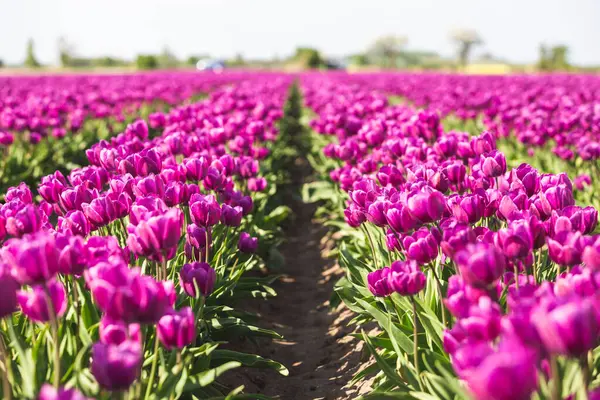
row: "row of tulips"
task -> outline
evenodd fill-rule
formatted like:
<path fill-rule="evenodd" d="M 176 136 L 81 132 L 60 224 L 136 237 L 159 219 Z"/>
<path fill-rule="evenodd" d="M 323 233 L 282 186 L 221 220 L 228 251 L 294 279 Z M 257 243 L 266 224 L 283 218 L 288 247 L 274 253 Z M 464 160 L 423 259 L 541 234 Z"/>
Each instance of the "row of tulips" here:
<path fill-rule="evenodd" d="M 287 210 L 273 204 L 280 176 L 270 168 L 276 161 L 271 151 L 282 145 L 277 129 L 290 77 L 258 74 L 213 92 L 207 100 L 179 106 L 166 113 L 155 114 L 149 124 L 139 119 L 109 141 L 100 141 L 85 152 L 91 165 L 73 170 L 66 178 L 60 171 L 44 177 L 37 187 L 39 201 L 25 183 L 8 189 L 0 209 L 0 288 L 0 345 L 3 398 L 77 399 L 118 397 L 135 399 L 190 398 L 244 398 L 243 386 L 221 385 L 215 381 L 222 373 L 242 365 L 272 368 L 285 375 L 288 371 L 277 362 L 223 347 L 229 340 L 257 336 L 280 337 L 277 333 L 253 325 L 256 316 L 235 308 L 238 300 L 249 296 L 267 298 L 275 294 L 268 285 L 274 278 L 246 272 L 263 268 L 279 239 L 278 227 Z"/>
<path fill-rule="evenodd" d="M 41 177 L 58 169 L 65 173 L 74 167 L 86 165 L 84 150 L 96 142 L 123 131 L 127 124 L 138 118 L 143 118 L 155 124 L 160 123 L 160 113 L 152 113 L 168 109 L 226 84 L 237 82 L 243 77 L 240 73 L 223 75 L 177 72 L 130 75 L 88 76 L 84 75 L 0 77 L 0 190 L 3 194 L 8 188 L 24 181 L 33 186 Z"/>
<path fill-rule="evenodd" d="M 598 216 L 596 208 L 576 206 L 572 180 L 564 173 L 542 173 L 527 163 L 509 169 L 505 154 L 497 149 L 499 131 L 485 131 L 472 136 L 465 132 L 445 131 L 440 115 L 447 111 L 431 100 L 425 109 L 389 105 L 387 99 L 373 90 L 379 82 L 390 83 L 390 76 L 303 76 L 304 103 L 317 114 L 310 126 L 322 135 L 313 134 L 312 165 L 330 182 L 322 181 L 305 186 L 306 201 L 327 200 L 329 223 L 338 230 L 340 262 L 348 274 L 336 285 L 336 293 L 357 315 L 355 319 L 361 327 L 376 321 L 380 330 L 361 335 L 376 361 L 354 377 L 355 381 L 374 376 L 373 392 L 364 398 L 449 399 L 470 398 L 492 400 L 600 398 L 598 380 L 600 325 L 600 238 L 595 235 Z M 413 82 L 453 82 L 453 78 L 426 76 L 394 76 L 396 85 L 410 87 L 404 96 L 425 96 Z M 583 102 L 594 93 L 587 77 L 546 77 L 538 82 L 569 82 Z M 508 84 L 532 85 L 536 78 L 497 78 Z M 569 136 L 573 131 L 559 128 L 553 137 Z M 495 82 L 494 78 L 471 78 L 485 82 Z M 528 96 L 518 91 L 517 101 Z M 519 134 L 523 126 L 511 126 Z"/>

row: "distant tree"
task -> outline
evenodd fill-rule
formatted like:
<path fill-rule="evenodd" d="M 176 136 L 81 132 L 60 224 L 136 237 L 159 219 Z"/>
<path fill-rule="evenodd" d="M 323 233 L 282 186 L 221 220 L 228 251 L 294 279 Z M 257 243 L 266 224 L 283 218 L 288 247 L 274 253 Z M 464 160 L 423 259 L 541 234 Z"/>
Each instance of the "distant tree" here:
<path fill-rule="evenodd" d="M 200 59 L 200 57 L 196 56 L 189 56 L 186 61 L 186 64 L 194 66 L 197 64 Z"/>
<path fill-rule="evenodd" d="M 74 48 L 72 44 L 68 43 L 64 37 L 60 37 L 58 40 L 59 59 L 62 66 L 65 67 L 71 66 L 73 60 Z"/>
<path fill-rule="evenodd" d="M 324 65 L 324 61 L 319 51 L 313 48 L 305 47 L 298 47 L 296 50 L 296 54 L 294 58 L 299 61 L 303 62 L 307 67 L 313 69 L 318 68 Z"/>
<path fill-rule="evenodd" d="M 160 54 L 158 55 L 157 60 L 158 63 L 161 68 L 171 68 L 175 67 L 179 65 L 179 62 L 177 58 L 171 51 L 167 46 L 165 46 Z"/>
<path fill-rule="evenodd" d="M 154 69 L 158 68 L 158 64 L 157 57 L 153 55 L 138 55 L 136 59 L 136 68 L 138 69 L 145 70 Z"/>
<path fill-rule="evenodd" d="M 350 62 L 352 65 L 361 66 L 365 66 L 369 64 L 369 60 L 367 55 L 363 53 L 361 53 L 350 56 Z"/>
<path fill-rule="evenodd" d="M 368 48 L 367 53 L 368 58 L 374 63 L 389 68 L 397 66 L 398 60 L 408 42 L 408 38 L 404 36 L 387 35 L 379 38 Z"/>
<path fill-rule="evenodd" d="M 550 70 L 551 66 L 551 62 L 546 45 L 542 43 L 539 47 L 539 55 L 538 66 L 537 64 L 538 69 L 542 71 L 546 71 Z"/>
<path fill-rule="evenodd" d="M 27 43 L 26 53 L 26 57 L 24 62 L 24 66 L 32 68 L 37 68 L 41 66 L 34 54 L 34 44 L 33 39 L 29 39 Z"/>
<path fill-rule="evenodd" d="M 4 62 L 1 58 L 0 60 L 0 68 L 3 68 L 4 66 Z"/>
<path fill-rule="evenodd" d="M 461 29 L 455 31 L 451 33 L 451 38 L 458 46 L 458 51 L 457 60 L 459 65 L 463 67 L 467 65 L 471 52 L 474 47 L 483 43 L 483 41 L 477 32 L 473 30 L 469 29 Z"/>
<path fill-rule="evenodd" d="M 550 57 L 552 70 L 569 70 L 570 66 L 567 59 L 568 47 L 564 45 L 556 45 L 551 48 L 551 53 Z"/>

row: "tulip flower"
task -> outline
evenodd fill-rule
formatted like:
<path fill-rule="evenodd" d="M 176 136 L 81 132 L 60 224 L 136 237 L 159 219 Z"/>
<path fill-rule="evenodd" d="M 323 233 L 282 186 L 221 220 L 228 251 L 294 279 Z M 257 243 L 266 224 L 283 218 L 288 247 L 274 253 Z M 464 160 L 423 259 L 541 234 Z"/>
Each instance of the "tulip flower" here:
<path fill-rule="evenodd" d="M 469 244 L 462 250 L 456 253 L 454 257 L 455 262 L 465 283 L 478 287 L 486 288 L 499 278 L 504 273 L 506 266 L 505 256 L 493 245 L 486 243 L 478 243 L 476 244 Z"/>
<path fill-rule="evenodd" d="M 162 344 L 168 349 L 180 349 L 192 343 L 196 336 L 195 315 L 190 307 L 186 307 L 179 311 L 173 311 L 163 316 L 159 321 L 157 325 L 157 335 Z"/>
<path fill-rule="evenodd" d="M 103 389 L 111 391 L 123 391 L 129 388 L 138 377 L 140 372 L 143 359 L 142 349 L 139 343 L 131 341 L 125 341 L 119 344 L 111 344 L 97 343 L 92 346 L 92 358 L 90 370 L 92 374 Z"/>
<path fill-rule="evenodd" d="M 192 297 L 197 297 L 196 287 L 197 287 L 201 296 L 205 297 L 212 293 L 216 278 L 216 272 L 206 263 L 193 262 L 195 263 L 184 264 L 180 272 L 180 278 L 181 286 L 188 295 Z"/>
<path fill-rule="evenodd" d="M 17 296 L 18 302 L 23 313 L 30 319 L 37 322 L 50 322 L 53 318 L 58 318 L 62 316 L 66 310 L 67 304 L 66 293 L 64 287 L 60 281 L 52 280 L 44 283 L 45 287 L 41 285 L 34 285 L 32 291 L 18 291 Z M 47 303 L 50 299 L 51 304 Z"/>
<path fill-rule="evenodd" d="M 246 232 L 242 232 L 239 239 L 238 244 L 238 249 L 243 253 L 255 253 L 258 248 L 258 238 L 252 237 Z"/>

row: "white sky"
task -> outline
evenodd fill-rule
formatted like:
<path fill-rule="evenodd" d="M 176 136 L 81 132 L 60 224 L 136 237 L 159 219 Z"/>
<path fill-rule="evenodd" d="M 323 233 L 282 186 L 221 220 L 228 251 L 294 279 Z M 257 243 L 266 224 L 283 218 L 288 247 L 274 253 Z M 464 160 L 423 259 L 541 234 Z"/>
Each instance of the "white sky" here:
<path fill-rule="evenodd" d="M 517 62 L 529 62 L 537 60 L 539 42 L 568 44 L 571 62 L 582 64 L 600 64 L 600 0 L 304 0 L 0 0 L 0 58 L 6 63 L 20 63 L 24 58 L 27 39 L 34 38 L 37 59 L 45 63 L 57 63 L 57 38 L 64 35 L 81 56 L 109 55 L 131 59 L 138 53 L 158 53 L 166 45 L 180 58 L 204 52 L 217 57 L 229 57 L 239 52 L 248 58 L 257 58 L 289 55 L 299 45 L 316 47 L 328 55 L 338 56 L 361 51 L 379 35 L 394 34 L 409 36 L 409 48 L 437 51 L 448 56 L 455 51 L 447 36 L 453 28 L 469 28 L 477 30 L 486 42 L 480 50 Z"/>

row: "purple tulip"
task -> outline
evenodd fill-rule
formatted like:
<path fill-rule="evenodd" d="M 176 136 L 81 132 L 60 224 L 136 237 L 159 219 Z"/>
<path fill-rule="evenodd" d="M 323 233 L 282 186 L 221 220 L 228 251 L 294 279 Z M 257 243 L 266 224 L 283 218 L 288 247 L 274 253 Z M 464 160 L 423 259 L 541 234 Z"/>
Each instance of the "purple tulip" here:
<path fill-rule="evenodd" d="M 498 248 L 502 250 L 505 256 L 509 259 L 524 259 L 532 253 L 533 249 L 533 236 L 528 222 L 524 220 L 518 220 L 510 223 L 508 228 L 500 229 L 495 237 L 495 243 Z"/>
<path fill-rule="evenodd" d="M 221 170 L 215 167 L 210 166 L 207 170 L 203 180 L 204 186 L 206 190 L 213 190 L 217 191 L 222 189 L 226 182 L 227 178 L 222 172 Z"/>
<path fill-rule="evenodd" d="M 36 322 L 47 322 L 51 320 L 52 313 L 50 307 L 52 307 L 53 313 L 57 319 L 62 316 L 66 310 L 67 306 L 67 301 L 65 289 L 61 282 L 57 280 L 50 280 L 44 284 L 47 289 L 45 289 L 43 285 L 34 285 L 32 291 L 24 291 L 22 290 L 17 293 L 17 297 L 19 305 L 24 314 L 30 319 Z M 52 304 L 48 304 L 48 296 L 50 300 Z M 49 296 L 45 293 L 48 291 Z"/>
<path fill-rule="evenodd" d="M 566 355 L 574 357 L 581 357 L 596 346 L 600 335 L 600 325 L 597 312 L 591 299 L 583 299 L 577 298 L 569 299 L 545 298 L 533 312 L 531 319 L 537 330 L 546 350 L 553 354 Z"/>
<path fill-rule="evenodd" d="M 265 178 L 255 178 L 253 177 L 248 179 L 247 183 L 248 187 L 249 190 L 253 192 L 261 192 L 265 190 L 267 186 L 267 182 Z"/>
<path fill-rule="evenodd" d="M 88 267 L 88 261 L 89 257 L 87 253 L 87 249 L 83 238 L 79 236 L 74 236 L 62 234 L 56 234 L 56 246 L 59 251 L 59 268 L 61 273 L 69 275 L 81 276 L 85 268 Z"/>
<path fill-rule="evenodd" d="M 378 200 L 368 205 L 366 216 L 367 220 L 377 226 L 382 227 L 387 224 L 387 220 L 386 216 L 387 212 L 391 205 L 388 201 L 380 201 Z"/>
<path fill-rule="evenodd" d="M 141 347 L 137 342 L 131 341 L 125 341 L 117 345 L 113 344 L 96 343 L 92 346 L 92 358 L 90 370 L 99 384 L 102 388 L 111 391 L 123 391 L 129 388 L 134 381 L 138 378 L 143 360 L 143 356 Z"/>
<path fill-rule="evenodd" d="M 356 228 L 361 226 L 366 220 L 366 216 L 364 212 L 359 209 L 356 205 L 350 204 L 344 211 L 344 218 L 346 222 L 352 227 Z"/>
<path fill-rule="evenodd" d="M 443 194 L 436 190 L 430 190 L 428 191 L 419 191 L 409 195 L 407 203 L 408 210 L 416 219 L 422 223 L 431 223 L 440 219 L 446 209 L 446 202 Z"/>
<path fill-rule="evenodd" d="M 504 154 L 495 150 L 482 156 L 480 163 L 481 170 L 485 176 L 492 178 L 501 176 L 505 173 L 507 168 L 506 161 Z"/>
<path fill-rule="evenodd" d="M 184 264 L 180 272 L 180 277 L 181 287 L 184 289 L 185 293 L 192 297 L 197 297 L 196 286 L 198 286 L 199 294 L 204 297 L 208 296 L 213 290 L 216 278 L 216 272 L 206 263 L 195 262 Z"/>
<path fill-rule="evenodd" d="M 196 336 L 195 315 L 190 307 L 186 307 L 178 311 L 173 311 L 170 313 L 163 316 L 159 321 L 156 328 L 158 337 L 165 348 L 170 349 L 180 349 L 192 343 Z"/>
<path fill-rule="evenodd" d="M 41 389 L 39 394 L 36 400 L 88 400 L 88 398 L 83 395 L 76 389 L 55 388 L 49 384 L 44 384 Z"/>
<path fill-rule="evenodd" d="M 240 206 L 232 207 L 224 203 L 221 208 L 221 222 L 226 226 L 230 226 L 235 227 L 240 226 L 243 215 L 243 210 Z"/>
<path fill-rule="evenodd" d="M 10 269 L 7 265 L 0 263 L 0 292 L 1 296 L 0 307 L 0 319 L 8 316 L 15 312 L 17 307 L 17 291 L 19 288 L 19 284 L 10 273 Z"/>
<path fill-rule="evenodd" d="M 173 181 L 168 183 L 165 187 L 164 194 L 164 201 L 166 205 L 170 207 L 174 207 L 185 202 L 187 197 L 187 188 L 185 184 L 175 181 Z"/>
<path fill-rule="evenodd" d="M 238 249 L 243 253 L 255 253 L 258 248 L 258 237 L 251 237 L 247 232 L 242 232 L 239 239 L 238 244 Z"/>
<path fill-rule="evenodd" d="M 41 284 L 53 278 L 59 270 L 59 252 L 56 246 L 55 239 L 51 234 L 44 232 L 38 232 L 19 239 L 12 239 L 7 241 L 2 251 L 2 258 L 8 265 L 13 270 L 13 274 L 21 284 Z"/>
<path fill-rule="evenodd" d="M 8 202 L 14 200 L 18 200 L 26 204 L 33 204 L 33 196 L 31 191 L 29 187 L 25 183 L 21 182 L 18 187 L 10 187 L 7 191 L 5 195 L 5 201 Z"/>
<path fill-rule="evenodd" d="M 208 158 L 202 156 L 198 158 L 192 158 L 184 160 L 182 165 L 186 176 L 188 180 L 193 181 L 199 181 L 203 179 L 206 175 L 210 162 Z"/>
<path fill-rule="evenodd" d="M 465 379 L 469 388 L 477 399 L 486 400 L 529 400 L 532 394 L 537 388 L 537 378 L 538 374 L 535 361 L 535 357 L 530 350 L 517 343 L 515 343 L 488 356 L 478 367 L 471 370 Z"/>
<path fill-rule="evenodd" d="M 192 220 L 195 224 L 205 227 L 209 227 L 218 223 L 221 217 L 221 207 L 213 195 L 205 195 L 198 194 L 192 196 L 190 200 L 190 212 Z"/>
<path fill-rule="evenodd" d="M 57 231 L 64 233 L 68 233 L 74 235 L 87 236 L 91 231 L 91 227 L 89 222 L 85 215 L 82 211 L 78 210 L 68 211 L 67 214 L 58 218 Z"/>
<path fill-rule="evenodd" d="M 381 297 L 388 296 L 394 292 L 389 283 L 390 268 L 386 267 L 372 272 L 367 275 L 368 288 L 374 296 Z"/>
<path fill-rule="evenodd" d="M 459 196 L 449 198 L 448 203 L 450 210 L 458 222 L 472 224 L 478 222 L 483 216 L 485 209 L 485 200 L 480 194 L 468 194 L 461 197 Z"/>
<path fill-rule="evenodd" d="M 47 220 L 45 214 L 40 211 L 39 208 L 32 204 L 26 204 L 20 203 L 19 209 L 13 215 L 5 215 L 6 219 L 6 230 L 8 234 L 16 237 L 20 237 L 26 234 L 37 232 L 42 228 Z M 17 203 L 13 199 L 13 204 Z"/>
<path fill-rule="evenodd" d="M 592 185 L 592 180 L 589 174 L 581 174 L 574 179 L 574 184 L 577 190 L 582 191 L 588 186 Z"/>
<path fill-rule="evenodd" d="M 394 231 L 398 233 L 404 233 L 409 231 L 413 229 L 417 226 L 417 221 L 413 214 L 409 211 L 407 207 L 403 207 L 400 203 L 397 203 L 389 207 L 385 213 L 385 220 Z"/>
<path fill-rule="evenodd" d="M 99 325 L 99 337 L 101 343 L 108 344 L 118 345 L 128 340 L 131 340 L 140 344 L 142 344 L 142 338 L 141 329 L 139 324 L 127 324 L 121 321 L 114 320 L 107 316 L 103 316 Z"/>
<path fill-rule="evenodd" d="M 165 186 L 162 177 L 158 175 L 151 174 L 147 176 L 138 180 L 133 189 L 134 194 L 138 197 L 143 197 L 152 196 L 162 198 L 164 197 Z"/>
<path fill-rule="evenodd" d="M 177 208 L 172 208 L 163 214 L 150 217 L 149 219 L 141 221 L 130 232 L 127 241 L 129 249 L 135 254 L 148 257 L 153 260 L 159 261 L 172 258 L 175 254 L 181 235 L 183 223 L 183 214 L 181 210 Z"/>
<path fill-rule="evenodd" d="M 117 210 L 115 202 L 107 196 L 101 196 L 94 199 L 89 203 L 83 203 L 81 206 L 83 211 L 89 222 L 93 225 L 95 229 L 102 227 L 117 219 Z"/>
<path fill-rule="evenodd" d="M 411 296 L 416 294 L 424 288 L 426 284 L 426 278 L 415 261 L 396 261 L 391 264 L 388 279 L 388 284 L 391 289 L 402 296 Z"/>
<path fill-rule="evenodd" d="M 584 249 L 582 255 L 582 260 L 586 266 L 596 271 L 600 271 L 600 240 L 596 237 L 595 241 L 587 245 Z"/>
<path fill-rule="evenodd" d="M 472 244 L 476 242 L 476 235 L 470 225 L 459 222 L 452 218 L 443 220 L 440 226 L 442 233 L 441 248 L 443 253 L 448 257 L 453 257 L 456 252 L 463 249 L 468 244 Z"/>
<path fill-rule="evenodd" d="M 552 261 L 564 266 L 570 266 L 578 264 L 582 262 L 582 254 L 586 246 L 591 243 L 591 238 L 583 237 L 580 232 L 560 231 L 551 238 L 547 237 L 548 253 Z"/>
<path fill-rule="evenodd" d="M 431 229 L 423 228 L 418 230 L 410 236 L 406 236 L 403 240 L 403 246 L 409 259 L 415 260 L 421 265 L 427 264 L 437 258 L 439 251 L 439 242 L 441 239 L 441 232 L 435 227 Z"/>
<path fill-rule="evenodd" d="M 488 243 L 468 244 L 466 247 L 455 254 L 454 260 L 462 277 L 466 283 L 475 287 L 487 288 L 492 284 L 504 273 L 506 266 L 506 262 L 503 254 L 494 246 Z"/>

